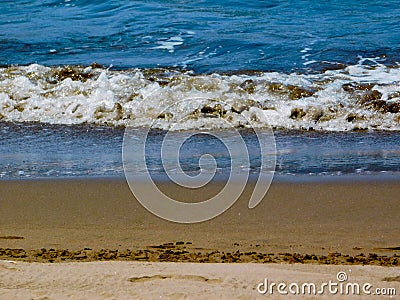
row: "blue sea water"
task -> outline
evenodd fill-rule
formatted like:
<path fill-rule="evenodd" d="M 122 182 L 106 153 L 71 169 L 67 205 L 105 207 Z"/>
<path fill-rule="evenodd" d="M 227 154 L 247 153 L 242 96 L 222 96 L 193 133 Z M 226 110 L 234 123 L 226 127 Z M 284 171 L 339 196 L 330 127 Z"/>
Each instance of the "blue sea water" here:
<path fill-rule="evenodd" d="M 170 128 L 168 116 L 185 119 L 189 116 L 204 116 L 198 123 L 185 123 L 183 129 L 203 128 L 216 131 L 220 125 L 219 120 L 226 115 L 223 109 L 219 111 L 221 118 L 215 118 L 217 100 L 228 102 L 233 126 L 242 126 L 238 118 L 243 110 L 263 112 L 274 129 L 277 143 L 277 173 L 324 175 L 400 173 L 400 6 L 398 1 L 301 0 L 297 1 L 213 1 L 145 0 L 141 1 L 21 0 L 22 1 L 0 1 L 0 87 L 0 179 L 76 176 L 123 176 L 121 153 L 123 131 L 120 127 L 132 118 L 138 124 L 165 100 L 168 105 L 174 105 L 184 98 L 207 98 L 207 102 L 183 115 L 180 107 L 163 114 L 161 128 Z M 227 154 L 204 136 L 192 142 L 199 149 L 224 154 L 217 156 L 220 172 L 228 171 Z M 199 152 L 183 148 L 181 162 L 187 172 L 197 172 Z M 162 173 L 160 161 L 150 161 L 154 173 Z M 251 172 L 258 172 L 257 155 L 253 154 Z M 244 134 L 251 146 L 257 144 L 252 134 Z M 134 106 L 138 98 L 144 99 L 145 107 Z M 149 117 L 152 121 L 160 119 L 161 113 Z M 264 122 L 259 113 L 251 116 Z M 68 69 L 68 65 L 84 67 Z"/>
<path fill-rule="evenodd" d="M 46 65 L 89 64 L 96 62 L 107 66 L 112 65 L 119 68 L 173 66 L 183 67 L 201 72 L 244 70 L 306 71 L 323 69 L 328 63 L 353 64 L 361 57 L 382 57 L 389 66 L 399 62 L 400 40 L 400 7 L 398 1 L 390 0 L 366 1 L 335 0 L 319 1 L 306 0 L 296 1 L 260 1 L 216 0 L 190 1 L 170 0 L 122 1 L 44 0 L 26 1 L 0 1 L 0 65 L 37 63 Z"/>

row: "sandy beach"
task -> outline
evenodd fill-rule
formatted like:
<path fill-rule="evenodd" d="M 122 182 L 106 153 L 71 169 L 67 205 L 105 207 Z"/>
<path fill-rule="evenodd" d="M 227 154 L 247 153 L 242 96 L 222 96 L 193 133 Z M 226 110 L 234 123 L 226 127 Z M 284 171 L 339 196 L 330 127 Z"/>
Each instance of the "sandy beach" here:
<path fill-rule="evenodd" d="M 240 199 L 227 211 L 217 218 L 199 224 L 178 224 L 163 220 L 151 214 L 136 201 L 124 180 L 115 178 L 0 181 L 0 188 L 2 197 L 0 211 L 0 256 L 1 262 L 0 299 L 64 299 L 106 299 L 157 298 L 161 295 L 171 299 L 198 298 L 206 299 L 212 297 L 249 299 L 257 297 L 256 286 L 266 275 L 274 276 L 274 280 L 314 280 L 318 282 L 324 279 L 334 278 L 339 271 L 353 272 L 350 278 L 374 281 L 374 286 L 385 285 L 399 289 L 400 261 L 399 218 L 400 204 L 398 198 L 400 187 L 396 180 L 375 180 L 369 177 L 351 180 L 345 177 L 340 180 L 275 180 L 264 200 L 254 209 L 248 209 L 247 202 L 252 186 L 248 186 Z M 199 193 L 183 193 L 165 182 L 162 187 L 165 191 L 179 195 L 183 200 L 196 201 Z M 216 192 L 221 186 L 216 182 L 204 194 Z"/>
<path fill-rule="evenodd" d="M 308 254 L 327 254 L 331 252 L 354 254 L 375 252 L 385 254 L 392 254 L 400 245 L 399 235 L 400 229 L 400 205 L 398 198 L 400 187 L 397 181 L 383 180 L 333 180 L 302 182 L 274 181 L 263 201 L 254 209 L 247 208 L 247 200 L 252 189 L 249 185 L 237 202 L 223 214 L 216 218 L 206 222 L 194 224 L 179 224 L 163 220 L 151 214 L 136 201 L 124 180 L 112 179 L 76 179 L 0 181 L 0 188 L 2 196 L 0 214 L 0 248 L 21 248 L 28 250 L 47 248 L 76 250 L 87 248 L 97 250 L 106 248 L 118 250 L 133 249 L 141 249 L 166 243 L 189 242 L 191 247 L 208 250 L 233 251 L 246 251 L 255 250 L 270 253 L 286 252 Z M 195 202 L 201 193 L 196 191 L 183 193 L 169 184 L 164 184 L 163 189 L 185 199 Z M 212 185 L 211 189 L 220 189 L 217 183 Z"/>
<path fill-rule="evenodd" d="M 400 1 L 155 1 L 87 1 L 66 0 L 62 1 L 0 1 L 0 218 L 0 300 L 198 299 L 400 299 L 400 66 Z"/>
<path fill-rule="evenodd" d="M 268 299 L 290 299 L 294 298 L 317 299 L 362 299 L 367 296 L 376 299 L 395 299 L 394 290 L 398 293 L 400 288 L 399 269 L 374 266 L 340 266 L 285 264 L 219 264 L 119 262 L 97 262 L 50 264 L 0 261 L 0 299 Z M 281 293 L 276 289 L 269 290 L 272 283 L 283 283 L 292 284 L 292 292 L 287 288 Z M 340 290 L 340 282 L 337 278 L 338 274 L 348 277 L 343 282 L 343 291 Z M 303 293 L 302 287 L 304 283 L 315 284 L 316 290 L 305 288 Z M 330 290 L 321 288 L 322 283 L 334 283 Z M 360 286 L 359 293 L 351 288 L 348 284 Z M 265 294 L 265 280 L 268 280 L 268 288 Z M 297 286 L 299 286 L 299 292 L 294 295 Z"/>

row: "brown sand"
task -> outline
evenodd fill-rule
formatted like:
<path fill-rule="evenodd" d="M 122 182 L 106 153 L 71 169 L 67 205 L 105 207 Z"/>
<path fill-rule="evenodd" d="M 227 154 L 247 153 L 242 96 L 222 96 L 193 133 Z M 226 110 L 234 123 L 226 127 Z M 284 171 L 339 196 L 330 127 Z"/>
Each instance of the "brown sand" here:
<path fill-rule="evenodd" d="M 251 185 L 236 204 L 222 215 L 210 221 L 197 224 L 177 224 L 157 218 L 143 208 L 133 197 L 125 181 L 105 179 L 65 180 L 0 181 L 0 299 L 239 299 L 249 299 L 271 297 L 257 294 L 256 285 L 266 277 L 275 282 L 322 282 L 335 279 L 338 271 L 345 271 L 349 277 L 349 282 L 370 283 L 375 287 L 394 287 L 398 296 L 400 290 L 400 230 L 399 203 L 400 186 L 397 181 L 375 181 L 371 180 L 273 183 L 263 202 L 253 210 L 246 207 Z M 163 187 L 168 193 L 180 196 L 182 200 L 199 201 L 199 195 L 211 194 L 221 187 L 215 183 L 209 191 L 186 193 L 165 183 Z M 277 262 L 280 264 L 249 264 L 248 262 Z M 333 294 L 325 293 L 322 297 L 331 298 Z M 189 262 L 208 262 L 204 264 L 193 264 Z M 237 264 L 214 262 L 243 262 Z M 31 261 L 64 263 L 36 263 Z M 321 298 L 311 294 L 310 299 Z M 281 299 L 292 298 L 287 295 Z M 169 263 L 173 261 L 186 263 Z"/>
<path fill-rule="evenodd" d="M 247 209 L 247 201 L 250 189 L 246 189 L 244 195 L 224 214 L 212 220 L 196 224 L 178 224 L 163 220 L 151 214 L 136 201 L 124 180 L 97 179 L 64 180 L 0 181 L 1 200 L 0 207 L 0 248 L 21 248 L 28 250 L 47 248 L 77 250 L 88 248 L 95 250 L 105 249 L 120 250 L 130 249 L 136 250 L 171 242 L 191 242 L 188 247 L 195 250 L 232 252 L 239 251 L 254 251 L 266 253 L 292 253 L 326 255 L 336 252 L 352 255 L 374 252 L 380 255 L 392 255 L 399 252 L 400 240 L 400 186 L 397 181 L 377 181 L 365 180 L 350 182 L 334 181 L 299 183 L 274 182 L 264 200 L 254 209 Z M 195 201 L 198 193 L 194 192 L 180 194 Z M 176 195 L 180 192 L 165 183 L 164 188 Z M 213 188 L 219 189 L 216 183 Z"/>

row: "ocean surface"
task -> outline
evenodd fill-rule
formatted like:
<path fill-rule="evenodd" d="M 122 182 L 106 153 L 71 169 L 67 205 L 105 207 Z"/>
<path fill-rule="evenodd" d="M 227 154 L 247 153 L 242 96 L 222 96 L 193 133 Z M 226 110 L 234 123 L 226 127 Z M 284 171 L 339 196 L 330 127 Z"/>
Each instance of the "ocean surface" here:
<path fill-rule="evenodd" d="M 261 171 L 259 142 L 252 129 L 263 130 L 274 129 L 276 145 L 276 174 L 288 175 L 400 174 L 400 33 L 400 6 L 397 1 L 173 1 L 120 1 L 44 0 L 40 1 L 0 1 L 0 179 L 85 176 L 124 176 L 121 154 L 125 127 L 140 139 L 146 132 L 143 128 L 152 127 L 146 145 L 148 169 L 156 175 L 165 172 L 160 155 L 161 142 L 167 131 L 178 141 L 185 132 L 195 132 L 194 136 L 178 149 L 183 172 L 198 173 L 200 155 L 211 154 L 217 161 L 217 172 L 224 174 L 230 171 L 229 153 L 221 142 L 216 141 L 209 133 L 222 132 L 229 140 L 238 130 L 246 143 L 251 163 L 234 172 L 248 171 L 256 173 Z"/>

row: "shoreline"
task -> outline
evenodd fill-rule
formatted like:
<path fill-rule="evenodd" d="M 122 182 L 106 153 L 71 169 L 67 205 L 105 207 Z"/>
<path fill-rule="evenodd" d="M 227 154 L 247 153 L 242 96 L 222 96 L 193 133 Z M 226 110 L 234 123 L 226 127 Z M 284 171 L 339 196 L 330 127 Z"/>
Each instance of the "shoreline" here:
<path fill-rule="evenodd" d="M 274 174 L 272 182 L 277 184 L 284 183 L 305 183 L 309 184 L 318 183 L 343 183 L 366 182 L 400 182 L 400 172 L 389 172 L 388 172 L 349 174 Z M 124 174 L 120 175 L 108 175 L 68 176 L 46 177 L 39 177 L 33 178 L 29 177 L 9 178 L 0 178 L 0 183 L 21 182 L 32 182 L 39 181 L 37 182 L 52 181 L 94 181 L 98 180 L 121 181 L 126 181 Z M 216 174 L 212 181 L 219 183 L 227 179 L 227 176 L 223 174 Z M 166 179 L 166 174 L 157 174 L 151 176 L 158 181 L 163 182 L 169 182 Z M 253 184 L 257 177 L 257 174 L 250 174 L 248 183 Z M 235 175 L 232 177 L 234 180 Z"/>

